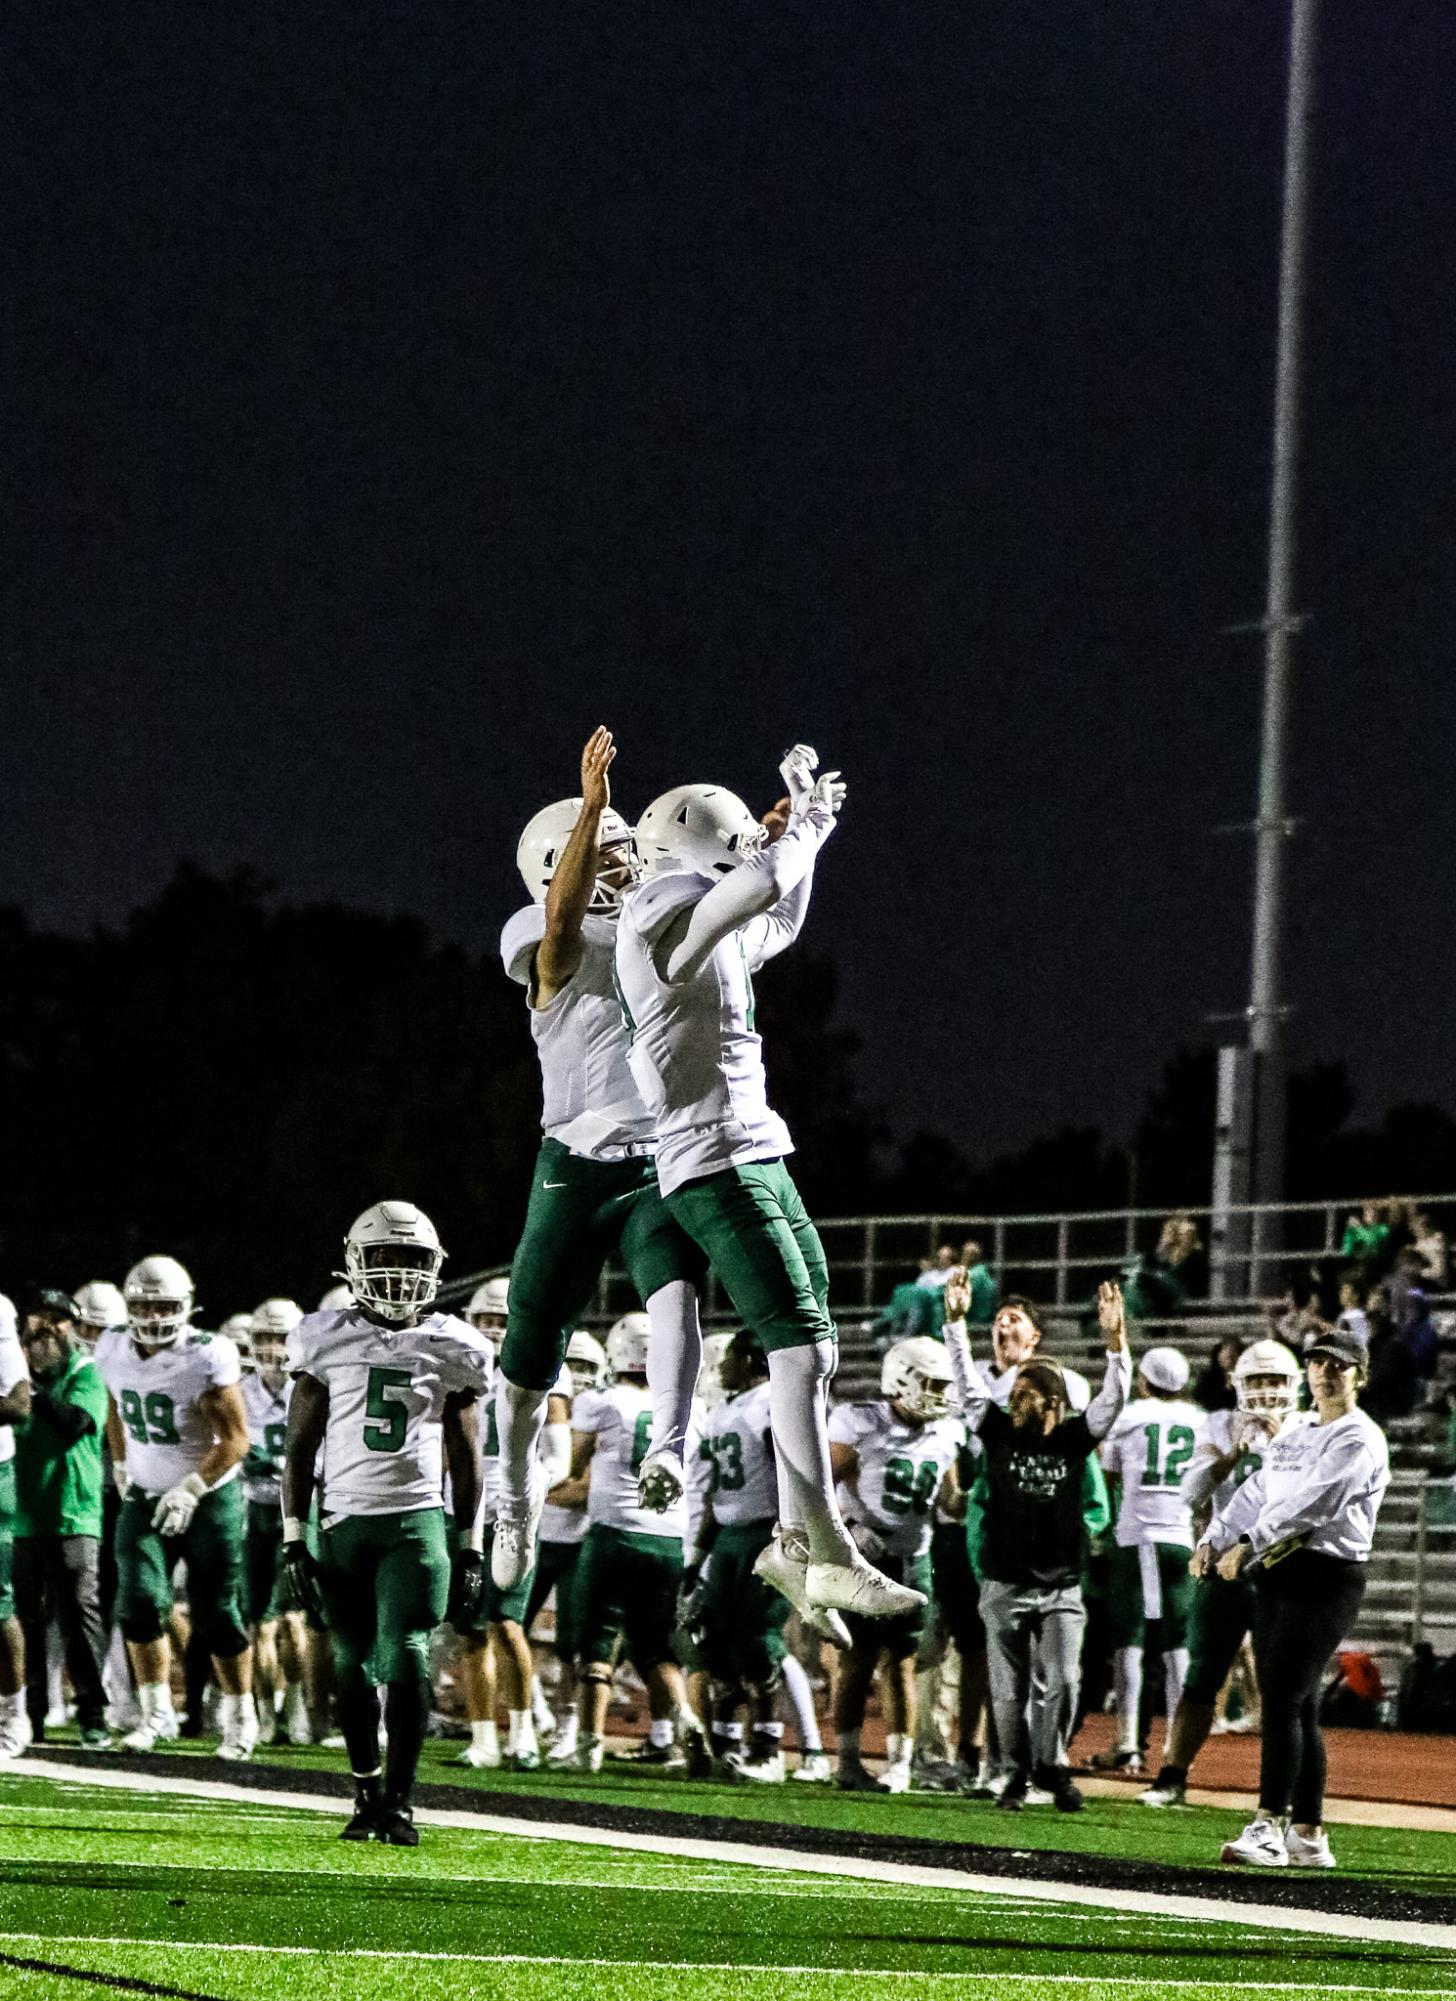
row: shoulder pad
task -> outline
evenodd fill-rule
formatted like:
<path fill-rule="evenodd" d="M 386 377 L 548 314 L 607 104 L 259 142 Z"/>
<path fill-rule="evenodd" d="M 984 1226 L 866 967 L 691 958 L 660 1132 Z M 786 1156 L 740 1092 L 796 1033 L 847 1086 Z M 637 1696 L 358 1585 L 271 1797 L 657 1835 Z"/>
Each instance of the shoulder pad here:
<path fill-rule="evenodd" d="M 650 877 L 632 893 L 623 906 L 621 921 L 645 938 L 651 939 L 675 916 L 696 904 L 713 887 L 709 878 L 692 872 L 675 871 Z"/>
<path fill-rule="evenodd" d="M 501 958 L 505 971 L 511 979 L 524 986 L 529 983 L 531 957 L 544 935 L 545 923 L 544 906 L 533 903 L 514 914 L 503 928 L 500 943 Z"/>

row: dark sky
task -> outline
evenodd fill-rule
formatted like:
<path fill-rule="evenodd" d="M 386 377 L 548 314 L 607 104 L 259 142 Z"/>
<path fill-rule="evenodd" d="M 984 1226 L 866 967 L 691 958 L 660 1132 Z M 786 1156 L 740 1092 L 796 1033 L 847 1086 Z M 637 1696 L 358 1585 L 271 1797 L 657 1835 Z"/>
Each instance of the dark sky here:
<path fill-rule="evenodd" d="M 1124 1131 L 1166 1053 L 1246 998 L 1249 844 L 1211 833 L 1254 806 L 1258 641 L 1220 633 L 1261 610 L 1285 49 L 1277 0 L 914 0 L 914 4 L 420 6 L 417 0 L 230 6 L 11 0 L 0 48 L 17 99 L 8 223 L 18 254 L 4 707 L 0 895 L 50 927 L 114 922 L 158 890 L 183 852 L 216 869 L 254 863 L 288 895 L 419 911 L 443 934 L 484 945 L 521 898 L 511 861 L 520 824 L 573 786 L 578 744 L 599 719 L 619 733 L 618 800 L 630 814 L 667 783 L 709 777 L 768 803 L 782 746 L 805 737 L 851 778 L 850 808 L 822 870 L 812 934 L 842 965 L 843 1015 L 865 1035 L 864 1086 L 900 1123 L 954 1124 L 979 1152 L 1074 1119 Z M 1456 822 L 1452 301 L 1456 294 L 1456 14 L 1438 0 L 1324 7 L 1316 155 L 1302 599 L 1314 615 L 1296 686 L 1295 1059 L 1347 1054 L 1368 1111 L 1394 1098 L 1456 1098 L 1448 1020 L 1456 966 L 1448 887 Z"/>

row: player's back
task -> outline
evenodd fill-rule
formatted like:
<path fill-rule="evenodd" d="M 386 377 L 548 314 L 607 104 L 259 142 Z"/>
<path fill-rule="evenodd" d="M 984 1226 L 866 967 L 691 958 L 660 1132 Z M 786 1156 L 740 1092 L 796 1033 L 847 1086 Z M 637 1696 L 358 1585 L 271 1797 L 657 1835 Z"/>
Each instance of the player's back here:
<path fill-rule="evenodd" d="M 1183 1476 L 1192 1458 L 1205 1415 L 1200 1407 L 1185 1399 L 1136 1398 L 1124 1408 L 1103 1448 L 1103 1467 L 1120 1479 L 1121 1491 L 1115 1538 L 1122 1548 L 1142 1543 L 1163 1543 L 1191 1547 L 1193 1538 L 1191 1511 L 1181 1492 Z"/>
<path fill-rule="evenodd" d="M 686 1530 L 687 1512 L 685 1500 L 659 1514 L 642 1509 L 638 1500 L 638 1475 L 649 1448 L 652 1422 L 651 1397 L 645 1385 L 619 1381 L 603 1389 L 589 1390 L 577 1399 L 573 1411 L 573 1429 L 591 1433 L 595 1438 L 588 1491 L 587 1518 L 590 1526 L 681 1540 Z"/>

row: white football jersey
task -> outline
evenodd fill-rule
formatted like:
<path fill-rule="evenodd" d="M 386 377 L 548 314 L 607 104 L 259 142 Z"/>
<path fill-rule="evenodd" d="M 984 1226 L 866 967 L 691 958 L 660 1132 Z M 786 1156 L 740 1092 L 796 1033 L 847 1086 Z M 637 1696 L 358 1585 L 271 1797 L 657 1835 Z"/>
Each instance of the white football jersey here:
<path fill-rule="evenodd" d="M 281 1506 L 281 1475 L 286 1447 L 287 1413 L 293 1382 L 286 1375 L 276 1392 L 268 1390 L 255 1370 L 243 1374 L 240 1389 L 248 1421 L 249 1451 L 243 1470 L 244 1491 L 247 1502 L 274 1508 Z"/>
<path fill-rule="evenodd" d="M 1121 1495 L 1115 1532 L 1119 1547 L 1156 1543 L 1191 1548 L 1194 1540 L 1191 1511 L 1181 1492 L 1183 1475 L 1190 1461 L 1206 1414 L 1189 1400 L 1138 1397 L 1126 1405 L 1100 1450 L 1105 1471 L 1120 1480 Z"/>
<path fill-rule="evenodd" d="M 197 1471 L 215 1442 L 214 1427 L 200 1406 L 207 1392 L 239 1383 L 241 1373 L 238 1349 L 229 1337 L 186 1327 L 171 1345 L 145 1351 L 138 1350 L 127 1326 L 104 1330 L 92 1355 L 116 1408 L 125 1436 L 125 1466 L 132 1481 L 145 1494 L 160 1496 Z M 216 1484 L 227 1485 L 240 1471 L 235 1466 Z"/>
<path fill-rule="evenodd" d="M 543 1081 L 543 1130 L 575 1153 L 589 1158 L 619 1158 L 624 1147 L 649 1147 L 655 1134 L 629 1064 L 629 1039 L 614 983 L 615 922 L 589 915 L 583 925 L 581 965 L 547 1006 L 527 1010 Z M 545 907 L 534 903 L 515 914 L 502 931 L 501 955 L 508 976 L 528 987 L 534 952 L 544 933 Z"/>
<path fill-rule="evenodd" d="M 652 944 L 675 917 L 694 906 L 714 886 L 707 876 L 670 872 L 650 879 L 627 898 L 617 928 L 616 967 L 619 993 L 629 1021 L 631 1069 L 656 1130 L 658 1180 L 664 1193 L 732 1166 L 781 1158 L 794 1149 L 786 1124 L 769 1106 L 760 1038 L 755 1029 L 752 954 L 741 929 L 720 942 L 700 972 L 671 986 L 660 977 L 652 957 Z"/>
<path fill-rule="evenodd" d="M 489 1524 L 498 1518 L 501 1483 L 499 1432 L 496 1404 L 496 1385 L 497 1363 L 495 1351 L 490 1354 L 491 1379 L 485 1407 L 481 1414 L 479 1423 L 482 1481 L 482 1519 Z M 569 1400 L 572 1394 L 570 1373 L 563 1366 L 549 1394 L 553 1397 L 564 1396 Z"/>
<path fill-rule="evenodd" d="M 18 1337 L 16 1308 L 8 1297 L 0 1293 L 0 1395 L 8 1395 L 20 1383 L 29 1380 L 28 1366 Z M 0 1465 L 10 1462 L 15 1455 L 14 1426 L 0 1424 Z"/>
<path fill-rule="evenodd" d="M 1232 1470 L 1212 1490 L 1209 1505 L 1212 1513 L 1220 1513 L 1245 1480 L 1262 1468 L 1269 1440 L 1260 1433 L 1256 1445 L 1245 1444 Z M 1196 1450 L 1200 1452 L 1207 1447 L 1213 1457 L 1225 1457 L 1233 1450 L 1242 1414 L 1235 1410 L 1223 1409 L 1205 1415 L 1199 1431 Z"/>
<path fill-rule="evenodd" d="M 770 1428 L 769 1386 L 766 1381 L 719 1403 L 706 1417 L 696 1459 L 707 1473 L 706 1495 L 716 1521 L 725 1526 L 776 1519 L 778 1511 L 777 1485 Z"/>
<path fill-rule="evenodd" d="M 288 1336 L 289 1372 L 314 1377 L 329 1391 L 329 1406 L 323 1453 L 323 1519 L 325 1526 L 342 1517 L 402 1513 L 443 1506 L 443 1414 L 447 1398 L 462 1391 L 483 1395 L 490 1381 L 491 1359 L 486 1341 L 463 1320 L 443 1312 L 432 1313 L 414 1327 L 386 1328 L 356 1309 L 308 1314 Z"/>
<path fill-rule="evenodd" d="M 573 1431 L 593 1434 L 596 1441 L 590 1467 L 587 1513 L 588 1523 L 666 1539 L 683 1540 L 687 1529 L 686 1499 L 660 1513 L 645 1511 L 638 1504 L 638 1476 L 649 1447 L 652 1417 L 651 1397 L 646 1387 L 619 1381 L 603 1389 L 587 1391 L 577 1399 L 572 1414 Z M 695 1406 L 684 1455 L 689 1460 L 697 1448 L 700 1418 Z"/>
<path fill-rule="evenodd" d="M 540 1541 L 561 1544 L 579 1543 L 585 1536 L 587 1525 L 585 1504 L 574 1507 L 564 1507 L 547 1501 L 543 1509 L 540 1533 Z M 574 1409 L 574 1388 L 569 1370 L 564 1367 L 551 1394 L 563 1396 Z"/>
<path fill-rule="evenodd" d="M 870 1402 L 838 1405 L 829 1412 L 829 1440 L 851 1446 L 858 1453 L 859 1471 L 853 1484 L 839 1487 L 840 1507 L 847 1521 L 863 1523 L 882 1539 L 888 1553 L 904 1558 L 915 1558 L 928 1550 L 932 1536 L 934 1504 L 946 1472 L 953 1466 L 966 1433 L 961 1419 L 949 1416 L 921 1425 L 908 1423 L 895 1413 L 887 1399 Z"/>

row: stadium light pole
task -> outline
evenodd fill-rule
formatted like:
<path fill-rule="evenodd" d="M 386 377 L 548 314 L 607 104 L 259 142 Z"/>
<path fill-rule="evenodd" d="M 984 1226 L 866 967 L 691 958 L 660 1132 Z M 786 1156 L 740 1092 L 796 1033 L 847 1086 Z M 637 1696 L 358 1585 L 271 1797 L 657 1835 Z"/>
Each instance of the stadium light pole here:
<path fill-rule="evenodd" d="M 1308 159 L 1314 83 L 1314 53 L 1318 0 L 1291 0 L 1289 73 L 1287 96 L 1266 605 L 1263 621 L 1265 663 L 1258 810 L 1256 823 L 1249 1033 L 1253 1094 L 1253 1190 L 1256 1203 L 1280 1203 L 1284 1193 L 1287 1094 L 1286 1007 L 1284 996 L 1286 850 L 1292 827 L 1286 805 L 1287 749 L 1291 641 L 1304 622 L 1294 609 L 1299 440 L 1308 205 Z M 1258 1213 L 1251 1234 L 1251 1284 L 1260 1290 L 1263 1262 L 1283 1248 L 1278 1218 Z"/>

